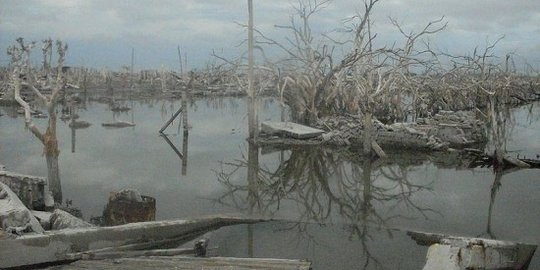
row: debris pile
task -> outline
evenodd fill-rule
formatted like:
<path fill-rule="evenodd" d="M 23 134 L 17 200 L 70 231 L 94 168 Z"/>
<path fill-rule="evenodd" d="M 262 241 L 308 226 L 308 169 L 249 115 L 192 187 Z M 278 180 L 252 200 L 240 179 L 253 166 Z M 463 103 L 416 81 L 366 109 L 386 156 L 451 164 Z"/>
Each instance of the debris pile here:
<path fill-rule="evenodd" d="M 363 131 L 363 126 L 362 117 L 355 115 L 344 115 L 342 116 L 326 117 L 319 120 L 317 126 L 322 129 L 328 131 L 324 134 L 322 134 L 322 141 L 327 144 L 335 145 L 340 146 L 348 146 L 352 144 L 356 141 L 361 139 L 362 129 Z"/>
<path fill-rule="evenodd" d="M 449 147 L 460 148 L 467 147 L 473 144 L 481 143 L 487 141 L 486 132 L 486 127 L 484 123 L 476 118 L 473 112 L 457 111 L 459 112 L 446 111 L 442 111 L 432 117 L 419 119 L 416 123 L 396 123 L 389 125 L 384 124 L 377 120 L 373 120 L 374 133 L 374 137 L 378 144 L 385 148 L 393 147 L 435 150 L 443 150 Z M 357 115 L 341 115 L 343 116 L 327 117 L 318 120 L 317 127 L 328 131 L 321 136 L 323 143 L 341 146 L 358 145 L 362 144 L 363 136 L 363 120 L 361 116 Z"/>
<path fill-rule="evenodd" d="M 484 122 L 476 118 L 473 111 L 459 111 L 455 112 L 451 111 L 442 111 L 430 118 L 424 118 L 418 119 L 417 123 L 418 129 L 421 129 L 429 135 L 433 135 L 450 144 L 449 146 L 461 148 L 474 144 L 482 143 L 487 141 L 486 130 L 486 126 Z"/>

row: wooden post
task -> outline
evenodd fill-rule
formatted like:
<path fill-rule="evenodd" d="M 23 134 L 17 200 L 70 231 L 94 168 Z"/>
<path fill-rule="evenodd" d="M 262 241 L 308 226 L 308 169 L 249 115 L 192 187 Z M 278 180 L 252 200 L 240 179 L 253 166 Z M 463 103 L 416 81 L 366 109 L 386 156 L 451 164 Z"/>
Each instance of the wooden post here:
<path fill-rule="evenodd" d="M 182 104 L 183 112 L 182 116 L 183 132 L 183 139 L 182 150 L 183 154 L 182 165 L 182 175 L 186 176 L 187 172 L 187 164 L 188 142 L 189 133 L 188 114 L 188 91 L 190 90 L 193 79 L 193 73 L 190 73 L 190 80 L 186 88 L 183 90 L 182 95 Z"/>

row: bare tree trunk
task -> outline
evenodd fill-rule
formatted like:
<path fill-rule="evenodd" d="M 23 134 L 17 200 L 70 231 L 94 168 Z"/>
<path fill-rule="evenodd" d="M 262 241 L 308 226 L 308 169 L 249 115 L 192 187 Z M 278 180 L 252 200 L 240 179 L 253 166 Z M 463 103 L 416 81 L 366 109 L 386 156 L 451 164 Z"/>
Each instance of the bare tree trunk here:
<path fill-rule="evenodd" d="M 44 150 L 46 158 L 48 174 L 49 187 L 53 195 L 54 201 L 57 203 L 62 203 L 62 191 L 61 187 L 60 174 L 58 162 L 59 153 L 57 137 L 56 130 L 56 124 L 57 120 L 54 103 L 51 101 L 48 105 L 49 120 L 48 127 L 44 135 Z"/>
<path fill-rule="evenodd" d="M 49 189 L 52 193 L 55 203 L 62 204 L 62 189 L 61 185 L 58 161 L 58 155 L 52 155 L 46 154 L 46 158 L 48 174 L 48 181 Z"/>
<path fill-rule="evenodd" d="M 371 110 L 369 108 L 364 114 L 364 130 L 363 152 L 367 157 L 368 159 L 371 154 L 373 135 L 372 114 Z"/>

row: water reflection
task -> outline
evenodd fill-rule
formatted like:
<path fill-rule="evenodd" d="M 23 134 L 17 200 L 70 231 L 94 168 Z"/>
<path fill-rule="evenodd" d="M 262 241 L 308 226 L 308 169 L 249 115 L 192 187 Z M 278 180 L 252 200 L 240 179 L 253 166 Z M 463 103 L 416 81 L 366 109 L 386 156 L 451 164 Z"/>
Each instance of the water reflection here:
<path fill-rule="evenodd" d="M 344 224 L 351 240 L 355 239 L 361 242 L 365 269 L 370 265 L 380 265 L 379 259 L 371 253 L 368 244 L 372 239 L 372 231 L 386 231 L 390 236 L 394 230 L 388 226 L 389 221 L 411 218 L 419 214 L 425 218 L 437 213 L 428 206 L 419 203 L 414 200 L 415 193 L 429 192 L 432 183 L 422 183 L 408 178 L 409 166 L 403 163 L 397 163 L 390 160 L 374 160 L 364 158 L 357 153 L 349 151 L 339 151 L 316 147 L 296 147 L 290 150 L 281 150 L 277 156 L 277 168 L 269 169 L 266 164 L 261 165 L 259 159 L 259 146 L 249 143 L 248 153 L 241 158 L 232 162 L 223 162 L 220 170 L 216 172 L 218 180 L 225 188 L 225 192 L 214 201 L 218 203 L 239 209 L 251 214 L 260 214 L 273 217 L 283 217 L 280 209 L 290 209 L 290 203 L 298 208 L 297 217 L 285 217 L 293 221 L 289 229 L 295 229 L 302 233 L 307 232 L 306 228 L 311 223 L 323 224 L 336 222 Z M 247 181 L 239 180 L 238 174 L 247 169 Z"/>
<path fill-rule="evenodd" d="M 178 150 L 178 149 L 173 142 L 169 139 L 168 135 L 162 134 L 161 136 L 164 140 L 171 148 L 174 151 L 181 161 L 182 173 L 183 177 L 187 175 L 188 157 L 188 144 L 189 132 L 186 128 L 183 133 L 182 140 L 182 151 Z"/>
<path fill-rule="evenodd" d="M 259 214 L 271 217 L 285 218 L 292 221 L 287 229 L 298 231 L 298 234 L 310 239 L 307 228 L 313 224 L 329 224 L 342 223 L 349 236 L 349 240 L 357 241 L 361 247 L 362 269 L 385 268 L 385 255 L 371 250 L 383 231 L 391 238 L 398 229 L 392 228 L 390 224 L 400 224 L 396 220 L 414 219 L 418 217 L 429 219 L 434 216 L 443 217 L 437 211 L 415 199 L 419 193 L 431 192 L 433 182 L 420 181 L 409 177 L 419 165 L 428 163 L 440 168 L 471 170 L 479 165 L 474 159 L 459 152 L 414 153 L 390 153 L 388 159 L 369 159 L 350 149 L 332 149 L 316 147 L 304 147 L 294 146 L 290 149 L 262 149 L 263 156 L 259 155 L 260 150 L 257 145 L 248 142 L 247 153 L 243 153 L 240 159 L 222 162 L 221 167 L 216 173 L 218 181 L 224 188 L 224 192 L 215 199 L 216 203 L 243 211 L 249 214 Z M 506 155 L 508 151 L 507 147 L 508 137 L 513 131 L 516 121 L 513 114 L 507 107 L 501 106 L 493 109 L 490 115 L 490 143 L 484 151 L 494 153 L 493 160 L 501 161 L 497 157 Z M 514 171 L 493 162 L 494 181 L 491 185 L 486 230 L 480 237 L 496 239 L 492 222 L 496 198 L 504 175 Z M 247 226 L 247 249 L 249 256 L 253 256 L 253 228 Z M 292 217 L 290 211 L 292 205 L 296 208 Z M 247 177 L 241 176 L 247 170 Z"/>
<path fill-rule="evenodd" d="M 368 215 L 371 223 L 380 224 L 401 216 L 399 215 L 381 216 L 375 206 L 381 204 L 392 209 L 402 205 L 417 211 L 426 217 L 434 210 L 417 204 L 412 198 L 415 193 L 430 190 L 431 183 L 417 183 L 407 178 L 409 167 L 405 162 L 418 163 L 417 159 L 402 159 L 403 155 L 396 157 L 401 163 L 390 160 L 376 160 L 366 159 L 352 151 L 339 151 L 316 147 L 296 147 L 290 150 L 280 150 L 278 165 L 274 170 L 259 165 L 258 147 L 253 144 L 248 144 L 248 155 L 232 162 L 223 162 L 221 170 L 217 172 L 218 181 L 226 187 L 226 192 L 218 198 L 217 202 L 250 212 L 273 216 L 280 210 L 280 206 L 283 200 L 293 201 L 303 208 L 299 220 L 322 222 L 329 220 L 333 208 L 350 223 L 367 220 Z M 247 184 L 238 183 L 236 175 L 242 167 L 248 170 Z"/>

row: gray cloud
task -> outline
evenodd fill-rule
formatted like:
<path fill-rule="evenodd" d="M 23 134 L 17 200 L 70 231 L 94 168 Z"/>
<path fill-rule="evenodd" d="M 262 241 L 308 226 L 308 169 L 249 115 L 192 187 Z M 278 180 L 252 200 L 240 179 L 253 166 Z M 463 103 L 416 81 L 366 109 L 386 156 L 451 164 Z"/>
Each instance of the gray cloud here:
<path fill-rule="evenodd" d="M 194 65 L 200 65 L 209 59 L 209 52 L 214 48 L 223 48 L 232 55 L 240 50 L 234 47 L 245 38 L 245 31 L 233 22 L 245 22 L 247 17 L 246 0 L 209 0 L 205 1 L 189 0 L 140 1 L 72 0 L 46 0 L 18 1 L 0 0 L 0 49 L 4 50 L 18 35 L 34 40 L 49 36 L 64 39 L 73 45 L 80 46 L 79 50 L 72 48 L 72 60 L 77 64 L 82 64 L 80 59 L 92 59 L 92 65 L 117 67 L 114 62 L 126 62 L 125 58 L 103 57 L 105 51 L 129 50 L 133 46 L 137 51 L 138 65 L 155 67 L 160 65 L 157 59 L 167 59 L 161 63 L 173 67 L 176 44 L 189 52 Z M 509 1 L 497 0 L 458 1 L 452 0 L 427 1 L 423 0 L 382 0 L 374 11 L 375 29 L 379 34 L 382 43 L 394 41 L 397 37 L 395 28 L 389 24 L 388 16 L 395 18 L 407 29 L 417 30 L 430 20 L 444 15 L 449 24 L 447 31 L 434 39 L 439 47 L 460 52 L 466 49 L 470 50 L 476 45 L 484 46 L 486 38 L 493 40 L 502 35 L 507 36 L 500 44 L 499 51 L 513 51 L 535 63 L 540 62 L 539 53 L 534 50 L 540 46 L 540 1 L 528 0 Z M 287 24 L 291 12 L 289 0 L 255 1 L 255 20 L 259 28 L 278 37 L 284 33 L 272 28 L 276 24 Z M 314 29 L 323 33 L 341 26 L 342 19 L 353 16 L 357 10 L 361 10 L 362 2 L 358 0 L 335 0 L 314 19 Z M 0 59 L 6 59 L 4 54 Z"/>

